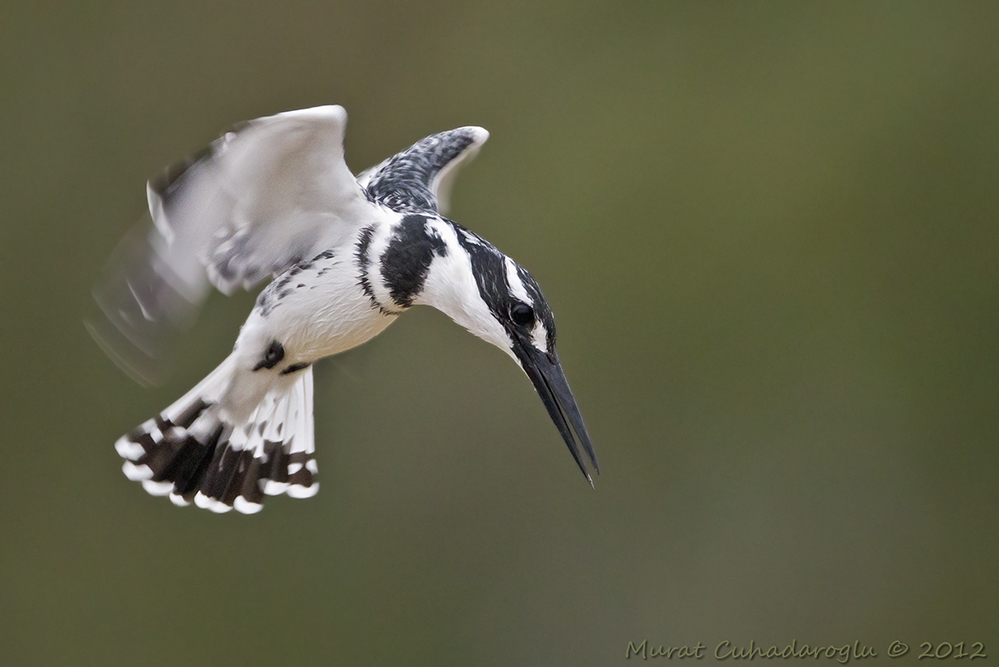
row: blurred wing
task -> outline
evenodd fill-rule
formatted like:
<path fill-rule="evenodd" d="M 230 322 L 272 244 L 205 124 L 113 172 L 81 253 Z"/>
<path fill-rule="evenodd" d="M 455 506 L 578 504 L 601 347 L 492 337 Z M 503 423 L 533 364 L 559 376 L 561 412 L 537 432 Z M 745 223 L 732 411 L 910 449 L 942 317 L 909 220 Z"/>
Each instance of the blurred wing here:
<path fill-rule="evenodd" d="M 449 197 L 454 178 L 461 166 L 471 161 L 490 135 L 485 129 L 478 127 L 463 127 L 427 137 L 375 167 L 364 172 L 358 177 L 358 181 L 376 201 L 398 211 L 423 210 L 446 214 L 449 204 Z"/>
<path fill-rule="evenodd" d="M 344 163 L 343 142 L 347 116 L 342 106 L 326 106 L 288 112 L 250 121 L 222 136 L 194 158 L 150 181 L 146 188 L 152 224 L 126 238 L 113 255 L 94 295 L 108 322 L 88 322 L 88 327 L 106 352 L 137 379 L 154 382 L 162 348 L 172 332 L 190 323 L 207 294 L 210 283 L 228 295 L 240 287 L 249 288 L 300 261 L 350 242 L 376 209 Z"/>
<path fill-rule="evenodd" d="M 302 260 L 347 242 L 359 230 L 372 207 L 344 162 L 343 143 L 347 112 L 340 106 L 326 106 L 280 114 L 251 121 L 213 143 L 207 154 L 176 175 L 170 173 L 148 184 L 149 209 L 154 222 L 165 243 L 165 254 L 178 273 L 193 285 L 204 279 L 193 263 L 206 267 L 208 280 L 228 295 L 240 287 L 248 288 Z"/>

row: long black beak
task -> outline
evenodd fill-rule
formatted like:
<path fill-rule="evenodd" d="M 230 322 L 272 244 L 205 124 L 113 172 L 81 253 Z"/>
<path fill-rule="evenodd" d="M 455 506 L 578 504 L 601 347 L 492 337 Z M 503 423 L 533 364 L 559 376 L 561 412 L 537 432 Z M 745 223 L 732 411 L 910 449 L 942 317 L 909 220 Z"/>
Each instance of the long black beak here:
<path fill-rule="evenodd" d="M 528 342 L 519 340 L 515 337 L 514 351 L 533 384 L 575 461 L 592 487 L 594 482 L 580 456 L 577 442 L 581 443 L 595 472 L 599 474 L 599 467 L 592 444 L 581 415 L 555 351 L 549 353 L 541 352 Z"/>

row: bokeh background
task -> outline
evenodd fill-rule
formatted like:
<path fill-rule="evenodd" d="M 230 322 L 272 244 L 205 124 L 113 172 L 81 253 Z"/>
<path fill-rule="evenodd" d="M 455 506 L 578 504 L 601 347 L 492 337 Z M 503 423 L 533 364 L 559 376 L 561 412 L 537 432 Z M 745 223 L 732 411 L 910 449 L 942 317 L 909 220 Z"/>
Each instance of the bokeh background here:
<path fill-rule="evenodd" d="M 434 2 L 5 3 L 0 9 L 0 336 L 4 358 L 0 394 L 0 665 L 621 665 L 628 641 L 668 645 L 837 645 L 859 641 L 885 655 L 890 641 L 906 641 L 914 664 L 921 642 L 983 642 L 990 656 L 999 652 L 999 345 L 999 8 L 988 2 Z M 581 477 L 525 376 L 502 354 L 429 309 L 416 309 L 371 343 L 317 366 L 316 421 L 322 492 L 312 500 L 271 499 L 262 515 L 247 517 L 178 509 L 124 479 L 111 443 L 184 392 L 226 355 L 254 296 L 213 297 L 161 388 L 140 389 L 101 353 L 81 324 L 94 311 L 89 292 L 112 248 L 144 210 L 144 181 L 238 120 L 329 102 L 349 110 L 347 160 L 356 173 L 430 133 L 472 123 L 491 130 L 489 145 L 458 180 L 451 213 L 532 270 L 558 316 L 560 354 L 605 469 L 592 491 Z"/>

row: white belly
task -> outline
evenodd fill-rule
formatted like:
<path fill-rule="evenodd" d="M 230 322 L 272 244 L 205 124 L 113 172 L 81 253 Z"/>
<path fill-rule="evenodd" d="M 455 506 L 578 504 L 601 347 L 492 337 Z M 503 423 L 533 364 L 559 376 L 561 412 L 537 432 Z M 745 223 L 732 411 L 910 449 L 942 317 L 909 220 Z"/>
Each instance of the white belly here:
<path fill-rule="evenodd" d="M 240 339 L 253 337 L 265 347 L 272 339 L 280 342 L 285 351 L 284 364 L 314 360 L 350 349 L 367 341 L 385 329 L 398 315 L 388 315 L 377 307 L 358 284 L 357 273 L 352 253 L 344 252 L 344 256 L 320 260 L 298 274 L 282 276 L 266 289 L 272 294 L 262 296 L 240 335 Z"/>
<path fill-rule="evenodd" d="M 342 259 L 336 257 L 320 260 L 299 271 L 283 274 L 262 292 L 254 309 L 241 329 L 234 351 L 226 363 L 228 380 L 218 400 L 223 411 L 233 424 L 243 423 L 268 392 L 288 390 L 299 376 L 294 372 L 283 375 L 282 371 L 293 365 L 313 362 L 321 358 L 345 351 L 370 340 L 395 320 L 398 314 L 387 314 L 374 304 L 358 283 L 352 255 L 344 250 Z M 284 356 L 272 367 L 260 367 L 260 363 L 272 342 L 280 343 Z"/>

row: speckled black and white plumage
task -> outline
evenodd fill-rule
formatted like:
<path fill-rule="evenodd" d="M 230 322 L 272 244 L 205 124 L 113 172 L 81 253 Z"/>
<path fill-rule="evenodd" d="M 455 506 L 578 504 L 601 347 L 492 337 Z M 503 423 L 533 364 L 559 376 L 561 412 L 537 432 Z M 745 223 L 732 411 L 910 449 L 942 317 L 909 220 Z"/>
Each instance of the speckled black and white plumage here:
<path fill-rule="evenodd" d="M 426 212 L 447 214 L 452 175 L 462 163 L 473 158 L 488 137 L 488 133 L 480 127 L 463 127 L 427 137 L 368 171 L 361 174 L 358 179 L 373 200 L 399 212 Z"/>
<path fill-rule="evenodd" d="M 95 337 L 115 359 L 138 375 L 156 364 L 165 330 L 176 330 L 191 319 L 212 285 L 226 293 L 273 278 L 258 296 L 229 357 L 184 397 L 116 443 L 127 478 L 141 482 L 149 493 L 216 511 L 259 512 L 265 495 L 311 496 L 318 490 L 312 415 L 313 362 L 369 341 L 413 305 L 431 305 L 509 355 L 526 370 L 581 470 L 590 479 L 576 446 L 581 444 L 595 470 L 595 455 L 555 354 L 555 320 L 535 281 L 522 267 L 477 235 L 445 217 L 447 195 L 456 170 L 474 156 L 489 136 L 482 128 L 465 127 L 427 137 L 355 179 L 342 159 L 346 114 L 341 107 L 319 107 L 253 120 L 225 134 L 200 154 L 150 182 L 147 191 L 153 228 L 131 238 L 116 254 L 95 294 L 108 319 L 90 325 Z"/>

